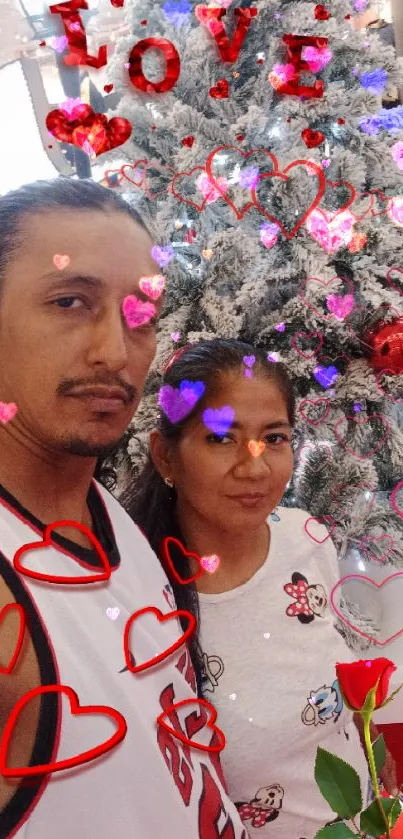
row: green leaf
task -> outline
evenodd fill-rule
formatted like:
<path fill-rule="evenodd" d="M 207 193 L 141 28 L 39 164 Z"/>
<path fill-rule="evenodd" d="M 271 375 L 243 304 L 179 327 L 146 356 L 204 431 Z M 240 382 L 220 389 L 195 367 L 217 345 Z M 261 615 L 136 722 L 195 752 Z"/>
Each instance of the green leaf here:
<path fill-rule="evenodd" d="M 355 769 L 338 757 L 318 746 L 315 764 L 315 779 L 321 793 L 332 809 L 339 817 L 349 819 L 359 813 L 362 807 L 362 799 L 359 776 Z"/>
<path fill-rule="evenodd" d="M 379 776 L 381 770 L 385 762 L 386 758 L 386 748 L 384 738 L 382 734 L 372 743 L 377 775 Z"/>
<path fill-rule="evenodd" d="M 391 799 L 385 799 L 388 805 L 385 809 L 387 813 L 390 827 L 392 828 L 395 824 L 402 812 L 399 797 Z"/>
<path fill-rule="evenodd" d="M 354 833 L 344 822 L 339 822 L 325 827 L 316 833 L 314 839 L 351 839 L 351 837 L 357 837 L 358 834 Z"/>
<path fill-rule="evenodd" d="M 360 820 L 360 827 L 363 832 L 367 833 L 372 837 L 379 837 L 385 835 L 386 831 L 385 822 L 381 815 L 377 801 L 375 799 L 368 808 L 361 813 Z M 382 798 L 381 800 L 382 808 L 387 818 L 397 802 L 393 799 Z"/>
<path fill-rule="evenodd" d="M 362 713 L 367 714 L 372 714 L 376 707 L 376 695 L 380 679 L 378 679 L 376 684 L 367 694 L 363 708 L 361 710 Z"/>

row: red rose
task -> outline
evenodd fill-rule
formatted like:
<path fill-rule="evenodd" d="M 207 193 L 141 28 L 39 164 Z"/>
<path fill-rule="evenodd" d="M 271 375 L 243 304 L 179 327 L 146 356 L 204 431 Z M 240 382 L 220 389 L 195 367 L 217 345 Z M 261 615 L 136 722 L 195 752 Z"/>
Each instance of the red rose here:
<path fill-rule="evenodd" d="M 397 669 L 392 661 L 382 657 L 371 660 L 361 660 L 347 664 L 341 663 L 336 663 L 336 673 L 342 693 L 350 707 L 356 710 L 362 710 L 369 691 L 379 682 L 376 694 L 376 708 L 380 707 L 384 702 L 387 696 L 391 675 Z"/>

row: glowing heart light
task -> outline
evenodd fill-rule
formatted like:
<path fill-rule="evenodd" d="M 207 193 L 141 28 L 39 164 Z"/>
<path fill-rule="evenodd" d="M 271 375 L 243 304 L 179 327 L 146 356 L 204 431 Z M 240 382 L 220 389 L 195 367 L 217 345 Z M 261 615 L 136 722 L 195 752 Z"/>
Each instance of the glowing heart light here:
<path fill-rule="evenodd" d="M 320 245 L 327 253 L 333 253 L 341 247 L 345 246 L 351 241 L 354 232 L 353 227 L 356 221 L 355 217 L 350 211 L 338 212 L 335 213 L 321 209 L 314 208 L 306 220 L 306 228 L 310 234 Z"/>
<path fill-rule="evenodd" d="M 302 52 L 302 57 L 307 63 L 311 72 L 313 73 L 317 73 L 323 70 L 333 58 L 333 52 L 326 46 L 319 48 L 312 46 L 305 46 Z"/>
<path fill-rule="evenodd" d="M 53 258 L 53 261 L 54 265 L 59 269 L 57 270 L 62 270 L 70 265 L 70 257 L 67 255 L 55 254 Z"/>
<path fill-rule="evenodd" d="M 148 302 L 144 302 L 134 295 L 128 295 L 123 301 L 122 308 L 127 323 L 130 328 L 138 328 L 149 322 L 156 315 L 156 309 L 153 303 Z"/>
<path fill-rule="evenodd" d="M 328 280 L 323 280 L 317 277 L 310 276 L 301 282 L 299 290 L 299 295 L 307 306 L 318 316 L 327 321 L 331 320 L 335 316 L 332 314 L 326 314 L 322 311 L 311 301 L 307 295 L 307 292 L 312 290 L 314 300 L 318 292 L 315 286 L 321 287 L 322 295 L 325 290 L 330 290 L 332 286 L 335 288 L 335 292 L 339 293 L 339 289 L 340 283 L 344 283 L 349 291 L 349 293 L 353 295 L 354 291 L 353 283 L 348 278 L 335 276 Z"/>
<path fill-rule="evenodd" d="M 205 199 L 206 204 L 212 203 L 221 197 L 222 193 L 213 184 L 204 170 L 203 172 L 197 179 L 196 183 L 198 188 L 203 195 Z M 227 189 L 227 179 L 223 176 L 221 176 L 216 180 L 222 190 Z"/>
<path fill-rule="evenodd" d="M 120 613 L 120 611 L 119 607 L 107 607 L 106 612 L 107 616 L 112 620 L 116 620 L 118 617 Z"/>
<path fill-rule="evenodd" d="M 224 406 L 219 409 L 206 409 L 203 413 L 203 422 L 210 430 L 218 436 L 223 436 L 229 432 L 235 417 L 235 411 L 229 406 Z"/>
<path fill-rule="evenodd" d="M 332 294 L 327 296 L 326 301 L 328 310 L 333 313 L 338 320 L 342 320 L 354 309 L 354 297 L 351 293 L 344 296 L 340 296 Z"/>
<path fill-rule="evenodd" d="M 218 555 L 208 555 L 200 558 L 200 563 L 204 570 L 210 574 L 214 573 L 217 569 L 220 563 L 220 559 Z"/>
<path fill-rule="evenodd" d="M 205 384 L 201 381 L 191 382 L 184 379 L 180 384 L 178 389 L 170 385 L 163 385 L 160 389 L 158 399 L 158 404 L 166 415 L 172 424 L 180 421 L 186 417 L 193 409 L 205 392 Z"/>
<path fill-rule="evenodd" d="M 267 249 L 271 249 L 277 242 L 280 231 L 278 224 L 269 222 L 267 223 L 263 223 L 260 228 L 260 239 L 262 243 Z"/>
<path fill-rule="evenodd" d="M 391 199 L 388 208 L 387 212 L 388 216 L 393 223 L 400 227 L 403 227 L 403 196 L 396 196 Z"/>
<path fill-rule="evenodd" d="M 403 141 L 399 141 L 393 145 L 391 149 L 391 153 L 394 160 L 398 168 L 403 171 Z"/>
<path fill-rule="evenodd" d="M 261 455 L 265 449 L 266 445 L 263 440 L 258 441 L 254 440 L 250 440 L 248 443 L 248 448 L 251 453 L 253 457 L 257 457 Z"/>
<path fill-rule="evenodd" d="M 154 245 L 151 250 L 151 256 L 160 267 L 164 267 L 170 263 L 174 257 L 174 250 L 171 244 L 169 244 L 164 246 Z"/>
<path fill-rule="evenodd" d="M 153 300 L 157 300 L 163 292 L 165 287 L 165 277 L 161 274 L 157 274 L 159 275 L 154 275 L 142 277 L 139 282 L 139 287 L 141 291 Z"/>
<path fill-rule="evenodd" d="M 313 374 L 316 380 L 326 389 L 332 386 L 335 382 L 339 374 L 339 372 L 335 366 L 331 365 L 327 367 L 322 365 L 318 365 L 314 370 Z"/>
<path fill-rule="evenodd" d="M 0 402 L 0 423 L 5 424 L 13 419 L 16 414 L 18 409 L 16 403 L 10 403 Z"/>

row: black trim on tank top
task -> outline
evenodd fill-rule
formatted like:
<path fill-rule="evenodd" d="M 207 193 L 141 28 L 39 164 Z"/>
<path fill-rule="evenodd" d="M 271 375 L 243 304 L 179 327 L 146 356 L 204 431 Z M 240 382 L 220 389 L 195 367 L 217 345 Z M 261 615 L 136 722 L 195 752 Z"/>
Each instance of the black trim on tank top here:
<path fill-rule="evenodd" d="M 94 534 L 104 549 L 112 570 L 120 566 L 120 556 L 113 530 L 104 502 L 96 487 L 95 483 L 91 482 L 87 500 L 93 523 Z M 0 483 L 0 505 L 2 500 L 9 509 L 20 519 L 33 526 L 40 533 L 44 533 L 46 525 L 38 519 L 28 510 L 10 493 Z M 52 541 L 86 564 L 93 567 L 104 567 L 96 553 L 54 532 L 52 536 Z"/>
<path fill-rule="evenodd" d="M 23 607 L 25 613 L 27 629 L 31 637 L 39 665 L 41 685 L 58 684 L 58 678 L 56 664 L 39 612 L 19 576 L 4 555 L 0 551 L 0 575 L 18 603 Z M 11 779 L 11 783 L 18 787 L 0 814 L 0 839 L 5 839 L 14 833 L 34 805 L 35 798 L 39 801 L 50 776 L 38 776 L 37 780 L 33 778 L 22 778 L 18 788 L 19 778 Z M 55 693 L 42 695 L 37 731 L 29 766 L 49 763 L 52 757 L 58 730 L 59 695 Z"/>

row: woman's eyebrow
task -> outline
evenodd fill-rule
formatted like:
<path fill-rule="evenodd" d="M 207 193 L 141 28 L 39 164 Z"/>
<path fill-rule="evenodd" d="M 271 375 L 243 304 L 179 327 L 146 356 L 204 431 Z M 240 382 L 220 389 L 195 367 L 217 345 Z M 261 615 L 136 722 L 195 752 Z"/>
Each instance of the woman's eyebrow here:
<path fill-rule="evenodd" d="M 264 430 L 268 429 L 272 429 L 283 428 L 291 429 L 291 426 L 289 422 L 282 420 L 277 420 L 279 421 L 274 421 L 263 426 Z M 242 424 L 235 420 L 230 427 L 237 430 L 242 430 L 243 427 Z"/>

